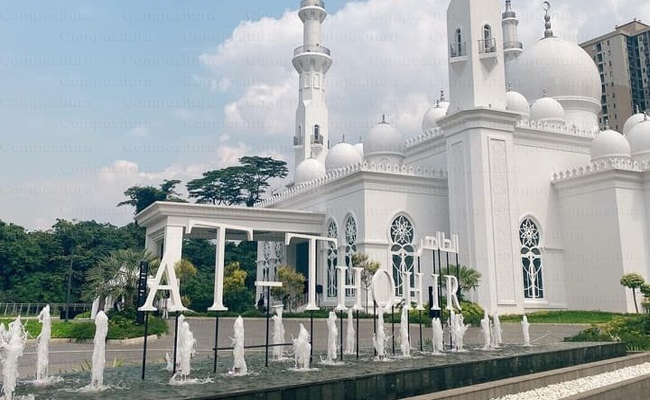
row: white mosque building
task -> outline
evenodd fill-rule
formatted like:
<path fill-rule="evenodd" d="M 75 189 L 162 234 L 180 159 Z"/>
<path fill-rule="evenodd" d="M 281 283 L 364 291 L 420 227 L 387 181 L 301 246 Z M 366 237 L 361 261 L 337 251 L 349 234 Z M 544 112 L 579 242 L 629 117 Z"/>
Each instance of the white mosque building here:
<path fill-rule="evenodd" d="M 377 123 L 359 144 L 340 143 L 328 148 L 328 112 L 325 100 L 325 77 L 333 62 L 330 50 L 321 44 L 321 25 L 327 14 L 322 0 L 302 0 L 298 14 L 304 24 L 304 44 L 294 51 L 293 64 L 298 73 L 300 85 L 294 137 L 295 165 L 292 184 L 252 209 L 184 204 L 157 203 L 135 217 L 140 225 L 147 227 L 147 246 L 169 260 L 179 259 L 183 236 L 200 234 L 211 235 L 210 224 L 222 224 L 230 239 L 241 239 L 237 232 L 244 226 L 253 230 L 252 237 L 259 242 L 259 277 L 272 281 L 280 264 L 289 264 L 308 274 L 309 257 L 315 250 L 316 276 L 309 276 L 310 283 L 322 288 L 321 306 L 336 306 L 338 289 L 335 266 L 347 265 L 354 252 L 365 253 L 396 277 L 396 296 L 403 295 L 400 271 L 421 269 L 425 274 L 424 286 L 431 285 L 432 253 L 422 252 L 419 264 L 417 255 L 424 238 L 440 232 L 459 236 L 459 262 L 482 272 L 480 288 L 470 296 L 490 311 L 517 313 L 546 309 L 567 309 L 635 311 L 631 293 L 618 283 L 624 273 L 637 272 L 650 279 L 650 220 L 645 211 L 650 202 L 650 118 L 642 113 L 632 116 L 621 133 L 598 127 L 602 88 L 600 76 L 593 59 L 575 43 L 554 36 L 550 13 L 539 23 L 541 40 L 525 46 L 518 40 L 518 17 L 508 0 L 504 8 L 498 0 L 451 0 L 447 17 L 449 100 L 443 97 L 424 114 L 421 132 L 406 134 L 378 114 Z M 337 244 L 321 242 L 316 250 L 303 240 L 285 244 L 284 233 L 333 237 Z"/>

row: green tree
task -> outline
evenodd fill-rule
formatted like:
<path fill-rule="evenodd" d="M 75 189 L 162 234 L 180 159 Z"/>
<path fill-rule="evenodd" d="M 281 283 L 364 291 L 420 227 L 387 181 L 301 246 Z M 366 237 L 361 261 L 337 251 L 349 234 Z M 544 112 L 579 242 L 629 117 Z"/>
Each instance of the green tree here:
<path fill-rule="evenodd" d="M 195 198 L 200 203 L 231 205 L 245 204 L 251 207 L 262 198 L 270 186 L 270 181 L 277 178 L 281 179 L 286 177 L 288 173 L 286 162 L 268 157 L 246 156 L 239 159 L 240 165 L 204 173 L 202 177 L 189 182 L 187 188 L 191 198 Z"/>
<path fill-rule="evenodd" d="M 254 301 L 252 293 L 246 288 L 245 284 L 247 273 L 241 269 L 238 262 L 231 262 L 225 267 L 224 276 L 224 305 L 232 311 L 241 313 L 253 307 L 253 303 Z"/>
<path fill-rule="evenodd" d="M 80 302 L 86 282 L 86 272 L 114 250 L 131 248 L 140 249 L 144 248 L 144 230 L 133 223 L 119 228 L 110 224 L 100 223 L 93 221 L 74 221 L 58 220 L 51 229 L 44 231 L 27 231 L 19 226 L 0 221 L 0 301 L 13 302 L 49 302 L 64 303 L 67 298 L 68 277 L 72 278 L 70 302 Z"/>
<path fill-rule="evenodd" d="M 288 175 L 288 170 L 284 161 L 276 160 L 270 157 L 246 156 L 239 159 L 243 167 L 245 178 L 243 182 L 243 187 L 246 198 L 245 202 L 248 207 L 252 207 L 259 201 L 270 186 L 269 180 L 276 178 L 284 178 Z"/>
<path fill-rule="evenodd" d="M 375 274 L 380 268 L 380 263 L 375 261 L 370 260 L 369 255 L 362 253 L 354 253 L 351 259 L 353 269 L 354 268 L 362 268 L 361 279 L 361 285 L 365 292 L 366 300 L 366 306 L 369 298 L 369 290 L 372 284 L 372 280 Z"/>
<path fill-rule="evenodd" d="M 157 188 L 153 186 L 134 186 L 127 189 L 124 193 L 128 200 L 118 203 L 118 207 L 127 205 L 135 208 L 135 214 L 137 214 L 152 204 L 158 201 L 185 202 L 176 191 L 176 186 L 182 181 L 178 180 L 164 180 L 162 184 Z"/>
<path fill-rule="evenodd" d="M 243 189 L 244 172 L 242 167 L 229 167 L 223 169 L 205 172 L 202 178 L 193 180 L 187 183 L 187 188 L 190 198 L 196 198 L 198 203 L 218 205 L 226 205 L 228 206 L 241 204 L 244 202 Z"/>
<path fill-rule="evenodd" d="M 638 313 L 638 306 L 636 296 L 636 289 L 640 288 L 644 285 L 645 281 L 641 275 L 637 273 L 629 273 L 622 276 L 620 282 L 621 285 L 632 290 L 633 294 L 633 297 L 636 313 Z"/>
<path fill-rule="evenodd" d="M 278 281 L 282 282 L 282 287 L 273 289 L 273 296 L 279 299 L 284 299 L 286 296 L 287 303 L 286 305 L 289 312 L 292 311 L 291 306 L 293 301 L 303 293 L 305 279 L 304 275 L 296 271 L 294 267 L 285 265 L 281 265 L 278 269 L 277 275 Z"/>
<path fill-rule="evenodd" d="M 191 261 L 185 259 L 181 259 L 175 264 L 174 268 L 177 279 L 180 281 L 180 286 L 179 288 L 182 295 L 182 301 L 184 306 L 189 308 L 192 303 L 192 298 L 188 292 L 187 293 L 188 284 L 191 278 L 197 275 L 198 271 Z"/>

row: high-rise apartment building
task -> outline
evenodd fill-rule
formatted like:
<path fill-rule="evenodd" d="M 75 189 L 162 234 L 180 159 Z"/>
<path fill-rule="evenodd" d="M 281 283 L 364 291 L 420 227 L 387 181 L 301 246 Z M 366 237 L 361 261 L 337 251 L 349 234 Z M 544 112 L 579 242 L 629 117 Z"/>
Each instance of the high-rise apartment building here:
<path fill-rule="evenodd" d="M 607 123 L 614 129 L 621 132 L 625 121 L 637 110 L 650 110 L 650 26 L 636 19 L 624 25 L 616 26 L 615 30 L 606 34 L 581 44 L 582 48 L 591 55 L 599 70 L 602 84 L 602 110 L 600 116 L 600 124 L 604 127 Z"/>

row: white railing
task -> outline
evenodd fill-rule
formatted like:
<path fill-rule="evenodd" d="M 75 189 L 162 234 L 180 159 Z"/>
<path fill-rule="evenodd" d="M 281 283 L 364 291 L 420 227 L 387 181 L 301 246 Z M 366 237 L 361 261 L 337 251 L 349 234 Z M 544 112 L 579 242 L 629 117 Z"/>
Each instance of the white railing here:
<path fill-rule="evenodd" d="M 408 176 L 447 179 L 447 172 L 441 169 L 417 167 L 403 165 L 381 164 L 370 163 L 364 161 L 335 170 L 329 172 L 325 175 L 317 179 L 296 185 L 256 204 L 257 207 L 265 207 L 295 196 L 299 194 L 307 192 L 331 182 L 361 171 Z"/>

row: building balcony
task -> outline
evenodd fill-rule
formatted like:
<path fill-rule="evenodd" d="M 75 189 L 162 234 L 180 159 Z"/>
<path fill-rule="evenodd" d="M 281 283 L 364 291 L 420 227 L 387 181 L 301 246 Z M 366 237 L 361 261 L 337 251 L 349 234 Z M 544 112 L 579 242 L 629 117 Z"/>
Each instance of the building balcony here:
<path fill-rule="evenodd" d="M 300 8 L 316 6 L 324 9 L 325 7 L 325 2 L 321 0 L 302 0 L 300 4 Z"/>
<path fill-rule="evenodd" d="M 479 40 L 479 54 L 481 55 L 485 55 L 492 54 L 496 55 L 497 52 L 496 39 L 492 38 L 491 39 Z"/>
<path fill-rule="evenodd" d="M 331 53 L 329 49 L 323 46 L 300 46 L 294 50 L 294 57 L 304 54 L 311 53 L 321 54 L 326 56 L 331 57 Z"/>
<path fill-rule="evenodd" d="M 465 41 L 461 43 L 457 43 L 450 45 L 450 51 L 449 55 L 450 57 L 450 61 L 453 62 L 463 61 L 467 60 L 467 46 Z"/>
<path fill-rule="evenodd" d="M 311 144 L 314 145 L 321 145 L 321 147 L 324 143 L 324 138 L 322 135 L 316 134 L 311 136 Z"/>
<path fill-rule="evenodd" d="M 293 143 L 294 147 L 303 146 L 304 144 L 303 139 L 302 137 L 298 137 L 294 136 L 293 139 Z"/>

